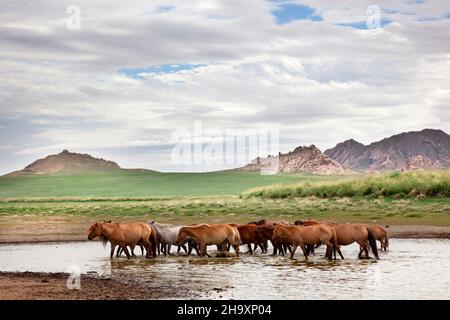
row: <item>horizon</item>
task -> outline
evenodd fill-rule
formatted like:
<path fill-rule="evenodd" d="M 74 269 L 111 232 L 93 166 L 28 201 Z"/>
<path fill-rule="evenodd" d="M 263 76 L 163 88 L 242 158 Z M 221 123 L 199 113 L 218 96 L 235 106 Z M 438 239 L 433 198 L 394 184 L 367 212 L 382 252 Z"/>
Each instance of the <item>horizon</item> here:
<path fill-rule="evenodd" d="M 450 121 L 448 108 L 450 73 L 450 3 L 443 1 L 347 1 L 334 3 L 292 0 L 206 1 L 135 1 L 132 6 L 120 1 L 59 1 L 55 3 L 39 0 L 31 2 L 7 0 L 1 7 L 0 16 L 1 71 L 0 94 L 0 174 L 19 170 L 36 159 L 68 149 L 114 160 L 126 168 L 148 168 L 162 172 L 205 172 L 231 169 L 241 164 L 178 163 L 170 157 L 175 145 L 171 138 L 177 130 L 191 130 L 199 121 L 204 129 L 223 133 L 229 130 L 276 130 L 279 134 L 277 149 L 284 154 L 300 145 L 316 145 L 322 152 L 350 138 L 365 145 L 402 132 L 419 131 L 425 128 L 447 128 Z"/>
<path fill-rule="evenodd" d="M 230 170 L 234 170 L 238 169 L 243 166 L 236 163 L 234 167 L 231 166 L 228 168 L 216 170 L 209 170 L 207 169 L 203 171 L 181 171 L 161 171 L 153 168 L 147 167 L 124 167 L 118 162 L 114 159 L 110 159 L 100 155 L 96 155 L 89 153 L 76 150 L 63 149 L 59 152 L 51 154 L 44 155 L 40 157 L 35 159 L 30 163 L 26 164 L 28 165 L 36 161 L 44 158 L 48 156 L 56 155 L 61 154 L 66 152 L 74 154 L 89 155 L 95 158 L 114 162 L 119 165 L 120 169 L 127 170 L 146 170 L 164 173 L 210 173 L 223 171 Z M 406 133 L 413 133 L 422 132 L 426 130 L 441 131 L 447 134 L 447 132 L 442 129 L 426 128 L 420 130 L 410 131 L 398 133 L 392 135 L 388 137 L 385 137 L 379 140 L 364 144 L 365 147 L 367 147 L 374 143 L 381 141 L 381 140 L 391 138 L 398 135 Z M 319 150 L 323 153 L 329 149 L 336 147 L 339 144 L 345 142 L 349 140 L 354 140 L 355 142 L 362 143 L 356 139 L 351 138 L 337 143 L 333 147 L 323 150 L 319 148 Z M 287 151 L 281 153 L 285 154 L 292 151 L 298 147 L 309 147 L 316 144 L 311 144 L 307 145 L 298 145 L 292 148 Z M 21 170 L 25 167 L 8 172 L 4 173 L 0 172 L 0 176 L 6 175 Z M 267 154 L 260 157 L 266 157 L 270 155 Z"/>

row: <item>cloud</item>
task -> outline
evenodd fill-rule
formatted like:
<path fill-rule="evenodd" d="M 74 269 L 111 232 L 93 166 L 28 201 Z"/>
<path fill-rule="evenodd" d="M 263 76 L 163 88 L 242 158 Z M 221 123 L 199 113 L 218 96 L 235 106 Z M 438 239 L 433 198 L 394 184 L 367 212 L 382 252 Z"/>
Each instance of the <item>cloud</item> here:
<path fill-rule="evenodd" d="M 315 144 L 325 150 L 344 139 L 353 138 L 366 143 L 406 130 L 419 130 L 425 127 L 445 128 L 450 118 L 448 114 L 450 61 L 449 20 L 445 18 L 450 10 L 449 4 L 442 1 L 411 3 L 404 1 L 379 1 L 381 17 L 390 23 L 377 30 L 369 30 L 339 26 L 366 21 L 369 1 L 283 1 L 289 5 L 305 8 L 321 17 L 322 21 L 311 21 L 307 15 L 291 17 L 288 23 L 278 24 L 273 12 L 281 3 L 269 1 L 170 1 L 170 8 L 164 1 L 135 1 L 131 7 L 122 1 L 78 1 L 82 17 L 80 30 L 68 30 L 65 23 L 68 1 L 56 2 L 40 0 L 29 3 L 22 1 L 4 1 L 0 6 L 0 73 L 0 115 L 3 120 L 2 134 L 14 148 L 2 153 L 7 161 L 23 161 L 63 150 L 104 152 L 113 159 L 120 158 L 122 166 L 136 166 L 167 170 L 180 170 L 170 162 L 170 134 L 178 128 L 191 128 L 194 122 L 200 120 L 205 128 L 222 129 L 279 127 L 282 152 L 303 144 Z M 29 127 L 17 136 L 17 128 L 23 128 L 25 122 Z"/>

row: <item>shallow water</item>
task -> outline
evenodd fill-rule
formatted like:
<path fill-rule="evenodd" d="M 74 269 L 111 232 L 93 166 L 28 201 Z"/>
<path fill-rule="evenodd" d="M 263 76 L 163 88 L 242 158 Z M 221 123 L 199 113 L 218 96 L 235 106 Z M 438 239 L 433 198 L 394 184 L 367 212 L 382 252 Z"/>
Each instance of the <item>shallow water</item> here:
<path fill-rule="evenodd" d="M 105 250 L 99 242 L 83 242 L 9 245 L 0 245 L 0 271 L 68 272 L 78 268 L 82 273 L 95 272 L 100 275 L 116 277 L 143 283 L 160 288 L 179 288 L 179 294 L 175 298 L 271 299 L 450 299 L 450 240 L 432 239 L 390 239 L 390 251 L 380 254 L 380 260 L 357 260 L 358 247 L 355 245 L 342 248 L 346 260 L 328 261 L 323 258 L 324 252 L 322 248 L 306 263 L 298 250 L 294 261 L 287 257 L 273 257 L 269 254 L 258 253 L 252 256 L 245 254 L 238 258 L 208 258 L 177 256 L 160 257 L 149 259 L 140 257 L 130 260 L 123 258 L 109 260 L 109 245 Z M 141 253 L 138 247 L 135 253 Z"/>

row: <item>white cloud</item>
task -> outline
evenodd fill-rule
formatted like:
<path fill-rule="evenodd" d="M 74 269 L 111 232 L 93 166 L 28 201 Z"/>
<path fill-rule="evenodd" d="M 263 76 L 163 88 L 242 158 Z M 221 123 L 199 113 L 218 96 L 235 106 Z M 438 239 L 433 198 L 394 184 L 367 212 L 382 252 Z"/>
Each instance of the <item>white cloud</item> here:
<path fill-rule="evenodd" d="M 301 1 L 317 10 L 325 19 L 320 22 L 301 20 L 278 26 L 270 12 L 273 3 L 262 1 L 171 1 L 172 10 L 156 10 L 167 3 L 160 1 L 135 1 L 132 7 L 122 1 L 78 1 L 82 14 L 81 30 L 71 31 L 65 27 L 65 10 L 69 1 L 54 2 L 41 0 L 30 3 L 23 1 L 5 1 L 0 6 L 0 70 L 2 77 L 0 84 L 0 116 L 9 121 L 28 121 L 33 129 L 25 142 L 15 143 L 15 133 L 9 128 L 1 128 L 14 146 L 15 156 L 30 155 L 40 156 L 66 148 L 74 150 L 100 150 L 121 149 L 111 157 L 119 156 L 123 165 L 138 166 L 140 158 L 143 166 L 148 165 L 151 155 L 144 149 L 170 143 L 171 131 L 181 127 L 190 128 L 195 120 L 203 120 L 204 126 L 216 129 L 277 127 L 281 130 L 282 150 L 289 150 L 297 145 L 314 143 L 323 149 L 351 137 L 366 143 L 405 130 L 418 130 L 425 127 L 446 128 L 450 119 L 448 111 L 450 70 L 449 18 L 421 22 L 416 20 L 425 17 L 443 17 L 450 9 L 447 2 L 433 1 L 412 5 L 399 1 L 381 1 L 377 4 L 392 23 L 377 31 L 353 29 L 334 25 L 338 23 L 358 22 L 366 17 L 367 2 Z M 198 67 L 173 73 L 149 74 L 144 72 L 136 79 L 119 74 L 120 69 L 160 65 L 205 64 Z M 162 154 L 158 156 L 151 168 L 176 170 Z M 125 148 L 141 148 L 141 156 L 123 154 Z"/>

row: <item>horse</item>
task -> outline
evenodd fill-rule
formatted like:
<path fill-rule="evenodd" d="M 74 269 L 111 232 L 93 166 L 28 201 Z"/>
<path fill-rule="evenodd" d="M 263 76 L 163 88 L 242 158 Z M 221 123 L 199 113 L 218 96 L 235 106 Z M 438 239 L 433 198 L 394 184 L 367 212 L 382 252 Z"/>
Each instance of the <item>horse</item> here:
<path fill-rule="evenodd" d="M 376 240 L 380 242 L 381 246 L 381 250 L 387 251 L 387 249 L 389 246 L 389 239 L 387 231 L 382 227 L 380 226 L 368 226 L 368 230 L 372 233 L 375 239 Z"/>
<path fill-rule="evenodd" d="M 168 224 L 164 224 L 158 223 L 153 220 L 149 222 L 149 226 L 154 226 L 163 250 L 164 255 L 170 254 L 171 245 L 174 245 L 177 239 L 180 230 L 183 226 L 175 226 Z M 178 253 L 180 250 L 182 247 L 187 254 L 187 250 L 184 245 L 178 246 Z"/>
<path fill-rule="evenodd" d="M 240 225 L 236 227 L 239 233 L 241 240 L 242 245 L 247 245 L 250 255 L 251 253 L 251 256 L 258 246 L 260 247 L 262 252 L 264 252 L 264 241 L 257 241 L 256 238 L 256 231 L 260 226 L 253 224 L 246 224 L 244 225 Z M 254 244 L 254 250 L 252 250 L 252 244 Z"/>
<path fill-rule="evenodd" d="M 284 220 L 276 220 L 270 221 L 265 219 L 261 219 L 261 220 L 249 222 L 248 224 L 265 225 L 273 225 L 278 224 L 283 225 L 287 225 L 287 226 L 291 225 L 288 221 Z"/>
<path fill-rule="evenodd" d="M 146 250 L 146 258 L 152 253 L 156 257 L 156 240 L 155 242 L 156 234 L 152 236 L 152 230 L 146 223 L 119 223 L 97 222 L 92 224 L 88 231 L 88 239 L 92 240 L 98 236 L 103 241 L 104 246 L 109 241 L 111 244 L 110 258 L 113 258 L 115 248 L 118 244 L 123 250 L 129 260 L 131 257 L 126 246 L 130 246 L 132 250 L 138 243 L 142 243 Z"/>
<path fill-rule="evenodd" d="M 355 242 L 359 244 L 361 249 L 358 255 L 358 258 L 362 258 L 362 252 L 365 251 L 365 258 L 369 258 L 368 250 L 369 245 L 376 259 L 379 259 L 376 241 L 373 232 L 369 229 L 367 225 L 363 224 L 353 223 L 334 223 L 330 224 L 336 232 L 338 245 L 349 245 Z M 336 252 L 333 253 L 336 255 Z"/>
<path fill-rule="evenodd" d="M 291 259 L 293 259 L 296 250 L 299 245 L 302 250 L 306 261 L 308 258 L 308 252 L 306 246 L 314 246 L 319 243 L 327 245 L 327 248 L 325 257 L 332 260 L 332 254 L 333 250 L 337 250 L 342 257 L 342 254 L 338 246 L 336 234 L 333 228 L 326 224 L 315 224 L 308 226 L 288 226 L 276 225 L 273 234 L 273 241 L 275 242 L 279 241 L 292 244 L 293 248 L 291 254 Z"/>
<path fill-rule="evenodd" d="M 320 224 L 320 222 L 314 220 L 308 219 L 310 220 L 298 220 L 294 221 L 294 225 L 299 225 L 308 226 L 313 225 Z"/>
<path fill-rule="evenodd" d="M 222 249 L 229 243 L 234 249 L 236 253 L 236 256 L 239 256 L 239 247 L 241 243 L 239 232 L 236 228 L 227 224 L 200 224 L 202 225 L 189 226 L 185 226 L 180 229 L 176 242 L 177 246 L 185 243 L 191 239 L 198 243 L 200 256 L 207 255 L 207 245 L 216 245 Z"/>
<path fill-rule="evenodd" d="M 269 224 L 271 225 L 258 225 L 255 234 L 255 241 L 258 243 L 262 243 L 264 248 L 263 252 L 267 252 L 268 245 L 267 244 L 269 240 L 272 243 L 273 251 L 272 255 L 278 255 L 276 254 L 284 255 L 289 249 L 290 253 L 291 251 L 290 245 L 279 240 L 275 241 L 273 239 L 273 232 L 276 225 Z"/>

